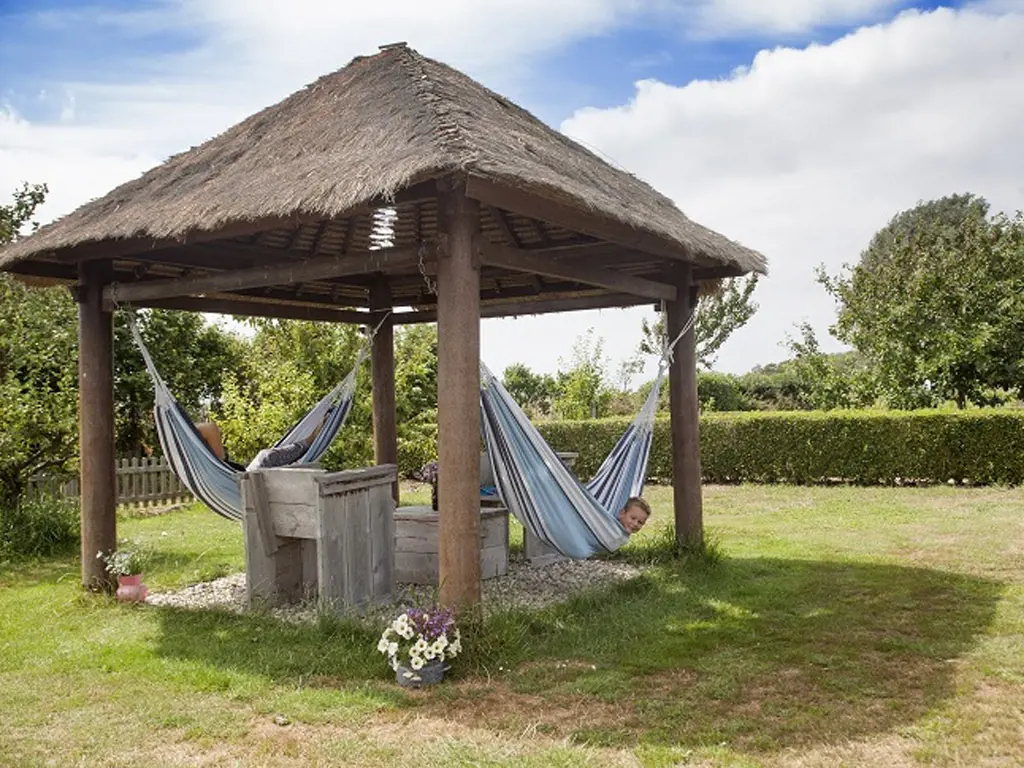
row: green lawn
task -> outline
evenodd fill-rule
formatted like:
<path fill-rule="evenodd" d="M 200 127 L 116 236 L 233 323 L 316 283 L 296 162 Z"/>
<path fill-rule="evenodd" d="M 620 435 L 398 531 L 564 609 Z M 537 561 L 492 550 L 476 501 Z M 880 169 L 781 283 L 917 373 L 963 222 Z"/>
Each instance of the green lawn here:
<path fill-rule="evenodd" d="M 390 681 L 372 628 L 325 618 L 311 627 L 285 624 L 264 616 L 126 606 L 80 593 L 75 558 L 0 565 L 0 765 L 413 765 L 998 766 L 1024 763 L 1024 490 L 749 487 L 706 489 L 705 520 L 724 558 L 714 567 L 660 563 L 632 582 L 534 614 L 503 613 L 467 633 L 467 654 L 444 685 L 430 692 L 402 693 Z M 147 541 L 159 554 L 145 580 L 152 590 L 170 588 L 241 570 L 243 559 L 238 527 L 199 508 L 159 516 L 122 518 L 120 535 Z M 656 518 L 618 557 L 657 562 L 670 514 L 670 491 L 660 487 L 650 491 Z"/>

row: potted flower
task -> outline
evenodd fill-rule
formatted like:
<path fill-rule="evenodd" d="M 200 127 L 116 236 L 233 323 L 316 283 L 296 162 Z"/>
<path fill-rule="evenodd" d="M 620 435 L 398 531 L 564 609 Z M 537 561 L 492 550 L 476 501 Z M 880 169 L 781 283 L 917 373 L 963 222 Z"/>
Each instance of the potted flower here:
<path fill-rule="evenodd" d="M 402 613 L 384 630 L 377 647 L 379 652 L 389 657 L 389 662 L 396 675 L 396 682 L 404 687 L 416 687 L 439 683 L 450 666 L 446 662 L 459 654 L 462 650 L 460 634 L 451 611 L 446 609 L 436 608 L 429 611 L 416 608 L 411 608 Z"/>
<path fill-rule="evenodd" d="M 104 562 L 108 573 L 118 578 L 117 599 L 124 602 L 144 602 L 148 593 L 148 589 L 142 582 L 142 573 L 145 562 L 145 555 L 140 549 L 118 549 L 105 554 L 101 551 L 97 553 L 97 558 Z"/>

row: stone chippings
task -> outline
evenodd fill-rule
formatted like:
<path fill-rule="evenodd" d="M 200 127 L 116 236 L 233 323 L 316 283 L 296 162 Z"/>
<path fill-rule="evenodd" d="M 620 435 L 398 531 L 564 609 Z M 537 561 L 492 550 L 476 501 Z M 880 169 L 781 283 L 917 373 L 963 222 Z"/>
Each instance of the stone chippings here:
<path fill-rule="evenodd" d="M 536 610 L 562 602 L 587 591 L 606 587 L 616 582 L 628 580 L 641 574 L 643 569 L 624 563 L 605 560 L 562 560 L 542 566 L 531 566 L 521 559 L 512 558 L 506 575 L 483 581 L 483 605 L 486 612 L 514 609 Z M 211 581 L 194 584 L 179 590 L 149 594 L 146 602 L 151 605 L 191 609 L 216 609 L 240 613 L 246 611 L 246 577 L 244 573 L 237 573 Z M 393 600 L 375 604 L 351 615 L 374 621 L 386 621 L 406 607 L 432 605 L 437 597 L 437 588 L 427 585 L 399 584 Z M 294 622 L 313 622 L 318 618 L 319 612 L 314 600 L 292 605 L 269 608 L 265 611 L 273 617 Z"/>

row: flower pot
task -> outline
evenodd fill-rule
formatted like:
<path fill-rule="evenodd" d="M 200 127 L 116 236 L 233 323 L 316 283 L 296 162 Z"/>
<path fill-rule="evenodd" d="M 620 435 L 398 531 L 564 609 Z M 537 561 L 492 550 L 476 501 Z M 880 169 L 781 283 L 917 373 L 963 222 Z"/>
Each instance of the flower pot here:
<path fill-rule="evenodd" d="M 134 574 L 136 575 L 119 576 L 118 581 L 119 585 L 116 594 L 118 600 L 124 602 L 144 602 L 148 593 L 148 588 L 142 582 L 142 574 Z"/>
<path fill-rule="evenodd" d="M 396 680 L 401 687 L 416 688 L 436 684 L 442 681 L 446 672 L 451 667 L 442 661 L 435 660 L 428 662 L 419 670 L 414 670 L 399 664 L 396 670 Z"/>

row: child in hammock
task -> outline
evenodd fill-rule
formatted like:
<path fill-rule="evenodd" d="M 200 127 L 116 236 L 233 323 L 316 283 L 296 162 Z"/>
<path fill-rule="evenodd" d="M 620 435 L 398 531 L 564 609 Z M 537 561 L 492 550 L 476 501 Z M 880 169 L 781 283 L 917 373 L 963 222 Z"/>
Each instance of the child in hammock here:
<path fill-rule="evenodd" d="M 618 519 L 623 528 L 631 535 L 640 531 L 647 521 L 651 514 L 651 510 L 649 504 L 642 497 L 630 497 L 618 514 Z"/>

